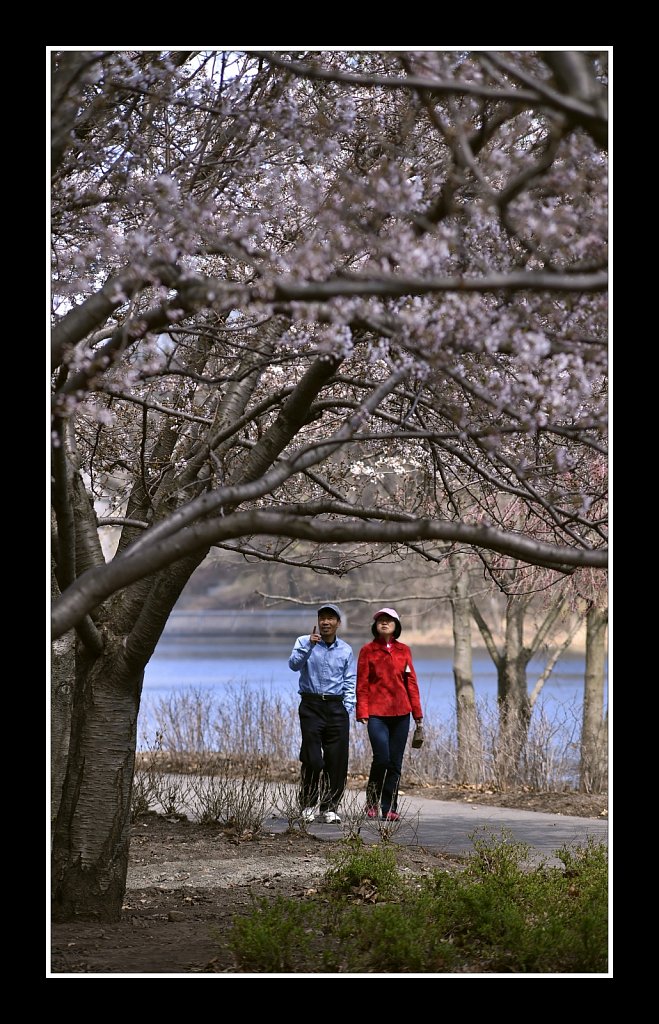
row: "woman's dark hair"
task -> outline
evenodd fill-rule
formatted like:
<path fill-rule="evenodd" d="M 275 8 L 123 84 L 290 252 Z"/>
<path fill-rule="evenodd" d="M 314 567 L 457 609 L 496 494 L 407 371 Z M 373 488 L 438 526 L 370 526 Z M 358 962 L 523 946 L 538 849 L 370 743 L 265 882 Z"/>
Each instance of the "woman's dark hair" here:
<path fill-rule="evenodd" d="M 394 633 L 394 638 L 398 639 L 402 631 L 402 628 L 399 620 L 395 620 L 396 623 Z M 374 638 L 378 638 L 377 625 L 377 620 L 373 622 L 371 627 L 371 631 Z"/>

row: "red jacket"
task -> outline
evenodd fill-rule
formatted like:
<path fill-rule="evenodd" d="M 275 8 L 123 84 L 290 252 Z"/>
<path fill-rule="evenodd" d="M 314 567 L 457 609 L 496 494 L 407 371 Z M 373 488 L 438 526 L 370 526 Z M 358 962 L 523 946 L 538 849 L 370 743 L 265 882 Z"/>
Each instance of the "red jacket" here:
<path fill-rule="evenodd" d="M 359 652 L 357 670 L 356 697 L 356 719 L 365 719 L 371 716 L 395 716 L 408 714 L 411 710 L 414 719 L 423 718 L 416 674 L 413 664 L 410 648 L 397 640 L 383 641 L 377 639 L 364 645 Z"/>

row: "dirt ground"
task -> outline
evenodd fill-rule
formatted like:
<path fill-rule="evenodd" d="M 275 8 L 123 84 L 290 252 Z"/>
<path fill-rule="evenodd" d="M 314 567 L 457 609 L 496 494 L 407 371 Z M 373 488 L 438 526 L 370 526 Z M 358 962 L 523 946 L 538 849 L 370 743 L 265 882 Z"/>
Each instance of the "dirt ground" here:
<path fill-rule="evenodd" d="M 121 921 L 111 924 L 84 922 L 52 925 L 50 977 L 69 975 L 128 976 L 185 976 L 197 974 L 242 973 L 227 942 L 228 931 L 235 916 L 250 912 L 256 900 L 273 900 L 279 895 L 294 899 L 312 895 L 328 866 L 328 854 L 334 843 L 297 830 L 277 835 L 264 830 L 259 836 L 239 836 L 229 830 L 151 814 L 138 819 L 132 827 L 128 884 Z M 473 788 L 448 786 L 416 788 L 407 786 L 405 792 L 431 799 L 453 800 L 600 819 L 608 814 L 606 797 L 574 793 L 494 793 Z M 455 869 L 459 860 L 423 846 L 397 846 L 399 869 L 418 874 Z"/>

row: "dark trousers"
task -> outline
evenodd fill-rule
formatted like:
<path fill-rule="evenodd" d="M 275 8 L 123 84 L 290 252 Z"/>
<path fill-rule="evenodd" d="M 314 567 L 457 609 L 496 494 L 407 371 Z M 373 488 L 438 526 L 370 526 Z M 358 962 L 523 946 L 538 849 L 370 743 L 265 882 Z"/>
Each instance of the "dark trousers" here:
<path fill-rule="evenodd" d="M 366 790 L 367 805 L 377 807 L 380 803 L 382 816 L 386 816 L 389 811 L 396 811 L 398 791 L 404 753 L 410 726 L 410 714 L 401 716 L 369 717 L 367 725 L 368 733 L 373 753 L 373 758 Z"/>
<path fill-rule="evenodd" d="M 301 769 L 301 802 L 303 807 L 314 807 L 320 802 L 320 813 L 330 810 L 336 811 L 344 791 L 347 777 L 349 750 L 349 717 L 342 700 L 322 700 L 303 696 L 299 708 L 299 714 L 302 740 L 300 753 Z"/>

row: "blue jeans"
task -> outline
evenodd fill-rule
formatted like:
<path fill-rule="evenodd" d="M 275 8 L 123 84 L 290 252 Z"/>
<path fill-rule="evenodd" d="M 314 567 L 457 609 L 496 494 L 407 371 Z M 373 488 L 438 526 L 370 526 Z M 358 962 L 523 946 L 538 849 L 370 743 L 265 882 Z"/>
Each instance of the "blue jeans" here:
<path fill-rule="evenodd" d="M 377 807 L 380 803 L 382 816 L 386 816 L 389 811 L 396 811 L 398 791 L 404 753 L 410 726 L 410 713 L 401 716 L 369 717 L 367 725 L 373 756 L 366 792 L 367 805 Z"/>

